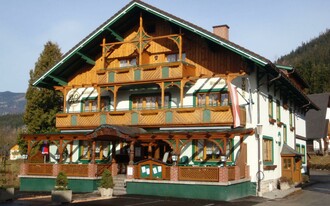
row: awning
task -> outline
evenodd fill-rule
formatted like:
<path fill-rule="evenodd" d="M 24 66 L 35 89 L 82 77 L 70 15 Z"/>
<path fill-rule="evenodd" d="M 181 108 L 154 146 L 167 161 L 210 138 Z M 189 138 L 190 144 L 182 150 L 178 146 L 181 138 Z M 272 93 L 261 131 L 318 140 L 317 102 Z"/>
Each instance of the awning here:
<path fill-rule="evenodd" d="M 114 140 L 118 140 L 123 139 L 127 141 L 130 141 L 132 137 L 133 138 L 137 136 L 139 134 L 145 133 L 147 132 L 143 129 L 138 127 L 118 126 L 113 125 L 103 124 L 90 133 L 89 133 L 85 136 L 90 139 L 105 140 L 109 141 Z"/>
<path fill-rule="evenodd" d="M 300 153 L 295 150 L 286 144 L 284 144 L 281 152 L 281 156 L 302 156 L 304 155 Z"/>

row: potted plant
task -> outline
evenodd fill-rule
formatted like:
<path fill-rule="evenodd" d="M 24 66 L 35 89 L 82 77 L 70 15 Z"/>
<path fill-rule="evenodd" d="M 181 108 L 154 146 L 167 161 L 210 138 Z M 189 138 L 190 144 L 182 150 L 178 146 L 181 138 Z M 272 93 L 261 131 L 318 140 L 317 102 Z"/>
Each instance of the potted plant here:
<path fill-rule="evenodd" d="M 112 176 L 111 172 L 107 169 L 105 169 L 102 174 L 102 176 L 100 182 L 100 187 L 98 189 L 102 197 L 112 197 L 113 193 L 113 189 L 114 185 Z"/>
<path fill-rule="evenodd" d="M 59 173 L 56 178 L 54 190 L 51 191 L 52 201 L 53 202 L 61 202 L 59 203 L 71 202 L 72 200 L 72 190 L 69 190 L 67 186 L 68 184 L 68 180 L 66 174 L 63 172 L 59 172 Z"/>
<path fill-rule="evenodd" d="M 293 184 L 292 179 L 290 179 L 286 177 L 281 177 L 280 179 L 279 177 L 278 183 L 279 189 L 284 190 L 290 189 L 292 184 Z"/>

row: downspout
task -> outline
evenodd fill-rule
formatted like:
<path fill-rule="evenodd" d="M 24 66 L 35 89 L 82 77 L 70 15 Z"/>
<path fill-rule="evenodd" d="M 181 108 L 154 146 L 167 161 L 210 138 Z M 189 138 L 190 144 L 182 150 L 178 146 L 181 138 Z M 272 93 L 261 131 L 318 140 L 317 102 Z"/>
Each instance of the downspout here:
<path fill-rule="evenodd" d="M 257 174 L 258 182 L 258 189 L 257 187 L 258 192 L 258 196 L 260 196 L 261 188 L 261 180 L 260 176 L 261 170 L 261 153 L 260 144 L 261 146 L 260 141 L 260 136 L 257 132 L 258 150 L 258 170 Z M 260 90 L 258 87 L 257 92 L 257 124 L 260 124 Z"/>
<path fill-rule="evenodd" d="M 280 74 L 276 77 L 270 80 L 268 83 L 269 84 L 278 79 L 282 76 L 281 73 L 281 72 L 278 73 Z"/>

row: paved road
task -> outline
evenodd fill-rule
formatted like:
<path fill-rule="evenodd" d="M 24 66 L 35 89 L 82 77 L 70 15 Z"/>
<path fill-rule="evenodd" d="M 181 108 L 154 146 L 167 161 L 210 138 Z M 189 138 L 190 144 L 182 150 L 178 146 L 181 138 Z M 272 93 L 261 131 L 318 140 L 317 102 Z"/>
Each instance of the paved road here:
<path fill-rule="evenodd" d="M 257 204 L 257 206 L 313 206 L 321 206 L 330 205 L 330 171 L 311 171 L 311 183 L 303 188 L 301 191 L 297 192 L 286 197 L 285 198 L 276 200 L 263 202 L 264 203 Z"/>
<path fill-rule="evenodd" d="M 260 206 L 302 206 L 324 206 L 330 204 L 330 172 L 312 171 L 311 174 L 311 184 L 303 188 L 302 190 L 282 199 L 270 200 L 258 197 L 249 197 L 229 202 L 206 200 L 198 200 L 184 199 L 141 196 L 131 195 L 119 196 L 109 199 L 100 199 L 96 194 L 80 195 L 82 194 L 74 196 L 74 201 L 66 205 L 99 206 L 105 205 L 110 206 L 151 206 L 155 205 L 160 206 L 218 206 L 253 206 L 251 205 Z M 18 198 L 17 200 L 10 202 L 0 203 L 0 206 L 41 206 L 53 206 L 57 204 L 51 203 L 51 196 L 43 193 L 38 196 L 23 196 L 26 198 Z"/>

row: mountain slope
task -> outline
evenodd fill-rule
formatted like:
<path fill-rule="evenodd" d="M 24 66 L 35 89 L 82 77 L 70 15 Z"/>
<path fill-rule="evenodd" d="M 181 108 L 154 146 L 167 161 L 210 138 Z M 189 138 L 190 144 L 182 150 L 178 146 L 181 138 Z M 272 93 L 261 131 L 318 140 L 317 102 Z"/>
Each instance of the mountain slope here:
<path fill-rule="evenodd" d="M 307 82 L 310 86 L 309 93 L 317 93 L 330 92 L 330 34 L 330 30 L 328 30 L 321 34 L 316 38 L 306 43 L 304 43 L 296 49 L 288 54 L 279 58 L 276 62 L 277 64 L 290 65 L 296 68 L 301 75 Z"/>
<path fill-rule="evenodd" d="M 0 115 L 13 114 L 19 114 L 24 113 L 26 101 L 25 97 L 25 93 L 15 93 L 7 91 L 5 92 L 0 92 Z"/>

